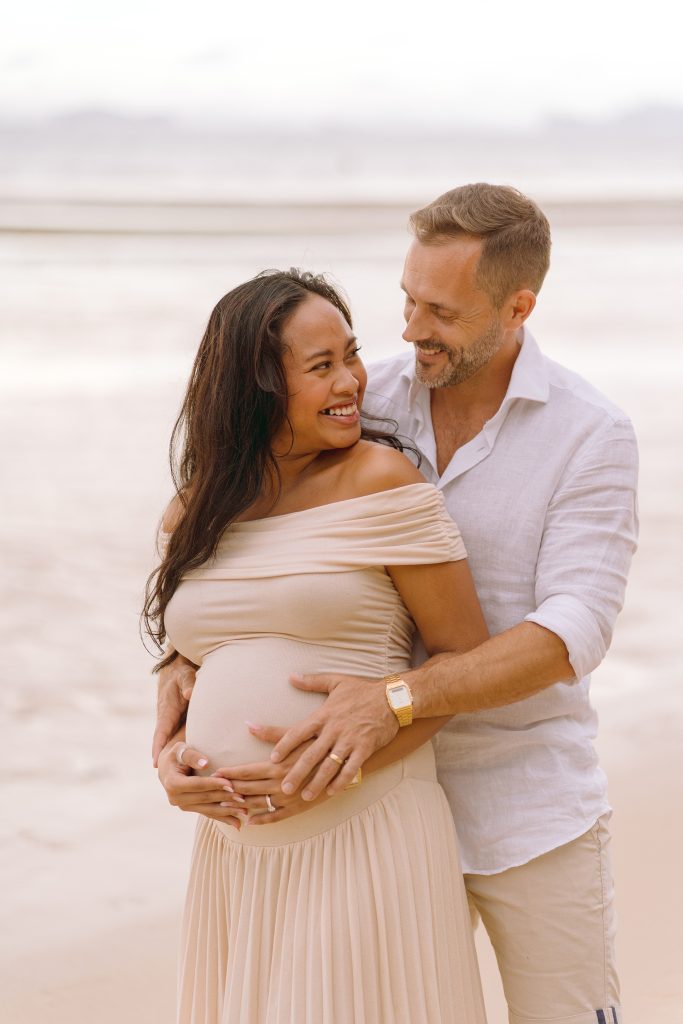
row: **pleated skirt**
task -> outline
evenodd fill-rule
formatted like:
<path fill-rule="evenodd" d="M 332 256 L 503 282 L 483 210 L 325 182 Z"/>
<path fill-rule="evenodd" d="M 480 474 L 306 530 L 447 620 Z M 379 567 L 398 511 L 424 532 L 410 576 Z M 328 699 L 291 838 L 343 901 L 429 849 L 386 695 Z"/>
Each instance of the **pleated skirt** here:
<path fill-rule="evenodd" d="M 427 745 L 405 759 L 365 778 L 362 785 L 290 820 L 267 826 L 245 826 L 240 832 L 202 817 L 198 824 L 181 936 L 178 1024 L 486 1024 L 471 926 L 451 812 L 436 779 L 431 745 Z"/>

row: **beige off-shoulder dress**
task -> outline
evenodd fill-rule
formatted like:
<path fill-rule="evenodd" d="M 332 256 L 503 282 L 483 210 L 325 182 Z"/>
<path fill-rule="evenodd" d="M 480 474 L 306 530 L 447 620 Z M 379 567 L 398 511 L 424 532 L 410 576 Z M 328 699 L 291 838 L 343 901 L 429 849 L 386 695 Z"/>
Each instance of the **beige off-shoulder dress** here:
<path fill-rule="evenodd" d="M 183 1024 L 483 1024 L 484 1010 L 452 815 L 436 777 L 431 743 L 411 755 L 364 778 L 362 784 L 284 822 L 236 829 L 199 817 L 181 937 L 178 1020 Z M 287 725 L 302 719 L 323 697 L 296 690 L 288 681 L 289 672 L 336 671 L 378 677 L 407 668 L 415 629 L 384 565 L 441 563 L 466 557 L 463 544 L 437 490 L 429 484 L 415 484 L 298 512 L 234 525 L 223 535 L 214 559 L 185 576 L 166 612 L 167 630 L 174 647 L 200 666 L 187 720 L 187 742 L 210 756 L 209 769 L 266 759 L 270 750 L 248 732 L 244 720 Z"/>

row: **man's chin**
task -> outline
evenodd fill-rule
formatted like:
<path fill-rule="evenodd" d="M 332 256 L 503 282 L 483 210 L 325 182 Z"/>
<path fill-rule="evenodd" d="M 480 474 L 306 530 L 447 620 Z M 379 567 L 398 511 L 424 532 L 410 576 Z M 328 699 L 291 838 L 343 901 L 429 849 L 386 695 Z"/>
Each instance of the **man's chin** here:
<path fill-rule="evenodd" d="M 432 366 L 426 366 L 416 359 L 415 370 L 416 377 L 418 381 L 428 388 L 433 389 L 446 386 L 450 383 L 452 375 L 452 369 L 449 363 L 442 367 Z"/>

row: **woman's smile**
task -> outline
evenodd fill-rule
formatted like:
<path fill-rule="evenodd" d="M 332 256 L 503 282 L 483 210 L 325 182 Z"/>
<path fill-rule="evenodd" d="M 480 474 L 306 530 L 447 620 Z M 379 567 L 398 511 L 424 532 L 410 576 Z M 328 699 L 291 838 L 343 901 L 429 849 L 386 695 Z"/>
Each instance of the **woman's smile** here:
<path fill-rule="evenodd" d="M 351 401 L 342 402 L 325 408 L 321 411 L 321 415 L 331 418 L 340 423 L 354 425 L 360 421 L 360 414 L 355 396 Z"/>

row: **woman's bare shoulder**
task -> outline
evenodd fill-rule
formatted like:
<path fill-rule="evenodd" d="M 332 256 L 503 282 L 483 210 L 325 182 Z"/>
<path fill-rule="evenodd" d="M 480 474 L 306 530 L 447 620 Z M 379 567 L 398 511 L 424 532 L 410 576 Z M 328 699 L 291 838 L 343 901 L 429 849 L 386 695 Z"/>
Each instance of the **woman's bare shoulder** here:
<path fill-rule="evenodd" d="M 183 493 L 175 495 L 168 505 L 163 515 L 161 526 L 161 532 L 168 534 L 173 533 L 181 520 L 184 514 L 187 502 Z"/>
<path fill-rule="evenodd" d="M 358 496 L 379 492 L 407 485 L 426 482 L 425 478 L 405 454 L 386 445 L 368 441 L 359 441 L 355 457 L 348 463 L 347 470 L 351 477 L 353 489 Z"/>

